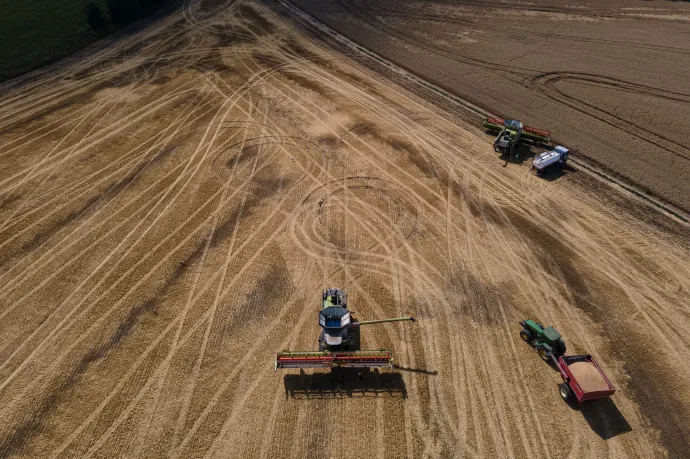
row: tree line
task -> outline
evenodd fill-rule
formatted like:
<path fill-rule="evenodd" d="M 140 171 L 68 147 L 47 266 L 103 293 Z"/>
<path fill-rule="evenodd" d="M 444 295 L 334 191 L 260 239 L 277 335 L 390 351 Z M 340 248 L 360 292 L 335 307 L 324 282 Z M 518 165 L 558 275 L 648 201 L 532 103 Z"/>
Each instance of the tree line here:
<path fill-rule="evenodd" d="M 115 28 L 120 28 L 152 14 L 160 7 L 169 4 L 177 2 L 179 0 L 93 0 L 86 5 L 85 10 L 88 21 L 91 27 L 98 33 L 104 33 L 112 31 Z"/>

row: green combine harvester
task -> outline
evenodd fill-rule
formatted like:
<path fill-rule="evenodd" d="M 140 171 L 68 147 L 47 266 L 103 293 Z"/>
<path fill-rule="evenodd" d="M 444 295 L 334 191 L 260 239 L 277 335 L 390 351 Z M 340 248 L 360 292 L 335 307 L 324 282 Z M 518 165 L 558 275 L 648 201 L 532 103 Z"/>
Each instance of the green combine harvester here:
<path fill-rule="evenodd" d="M 406 317 L 358 322 L 347 308 L 347 294 L 338 288 L 330 288 L 323 292 L 322 299 L 322 308 L 319 313 L 319 324 L 322 329 L 318 339 L 319 351 L 284 351 L 277 354 L 274 369 L 301 368 L 362 367 L 366 368 L 379 367 L 393 367 L 392 351 L 386 349 L 376 350 L 360 350 L 360 325 L 402 321 L 415 321 L 414 317 Z"/>
<path fill-rule="evenodd" d="M 493 144 L 494 150 L 503 153 L 508 154 L 511 158 L 516 157 L 515 150 L 519 143 L 523 140 L 529 140 L 535 143 L 547 144 L 550 140 L 550 132 L 526 126 L 521 122 L 517 120 L 507 120 L 489 117 L 484 121 L 484 127 L 489 131 L 497 134 Z"/>

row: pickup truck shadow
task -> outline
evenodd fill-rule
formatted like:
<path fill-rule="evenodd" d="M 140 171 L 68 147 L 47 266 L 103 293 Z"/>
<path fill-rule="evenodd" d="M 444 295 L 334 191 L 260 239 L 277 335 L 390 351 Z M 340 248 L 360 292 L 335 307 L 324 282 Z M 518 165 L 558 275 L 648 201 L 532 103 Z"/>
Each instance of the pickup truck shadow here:
<path fill-rule="evenodd" d="M 568 164 L 566 164 L 563 168 L 555 166 L 550 167 L 540 175 L 541 178 L 550 182 L 555 180 L 563 176 L 576 171 L 573 167 Z"/>
<path fill-rule="evenodd" d="M 380 372 L 376 369 L 372 371 L 365 368 L 336 368 L 328 372 L 317 372 L 309 374 L 302 371 L 298 374 L 288 374 L 283 377 L 286 398 L 308 399 L 349 397 L 370 397 L 407 398 L 407 392 L 405 384 L 401 374 L 396 372 Z"/>
<path fill-rule="evenodd" d="M 581 406 L 574 402 L 568 404 L 572 409 L 581 413 L 592 430 L 603 439 L 606 440 L 628 432 L 632 431 L 632 428 L 611 398 L 607 397 L 605 398 L 584 402 Z"/>

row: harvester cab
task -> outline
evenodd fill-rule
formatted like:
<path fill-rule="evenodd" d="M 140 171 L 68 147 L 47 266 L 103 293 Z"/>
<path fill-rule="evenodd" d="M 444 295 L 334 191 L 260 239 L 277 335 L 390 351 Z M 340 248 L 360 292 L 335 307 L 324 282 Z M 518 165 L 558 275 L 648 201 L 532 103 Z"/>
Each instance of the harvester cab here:
<path fill-rule="evenodd" d="M 518 144 L 525 140 L 529 140 L 535 143 L 540 143 L 544 144 L 549 142 L 550 132 L 526 126 L 521 122 L 517 120 L 507 120 L 489 117 L 484 121 L 484 127 L 489 131 L 497 135 L 493 144 L 495 152 L 496 151 L 510 155 L 511 159 L 517 156 L 516 151 Z"/>
<path fill-rule="evenodd" d="M 531 320 L 526 320 L 519 323 L 523 328 L 520 333 L 520 337 L 526 342 L 533 346 L 537 351 L 539 355 L 544 361 L 549 362 L 554 358 L 556 359 L 564 355 L 566 351 L 566 346 L 559 332 L 552 326 L 546 327 L 542 324 Z"/>
<path fill-rule="evenodd" d="M 275 370 L 285 368 L 321 368 L 344 367 L 393 367 L 392 353 L 389 349 L 371 350 L 361 350 L 359 334 L 360 325 L 401 321 L 415 321 L 414 317 L 404 317 L 360 322 L 353 318 L 351 311 L 347 307 L 347 293 L 334 287 L 323 291 L 321 308 L 319 312 L 319 324 L 322 329 L 318 339 L 319 351 L 285 351 L 278 353 L 275 363 Z"/>
<path fill-rule="evenodd" d="M 515 149 L 520 139 L 524 125 L 519 120 L 505 120 L 503 123 L 504 127 L 497 136 L 494 142 L 494 150 L 508 154 L 513 157 Z"/>

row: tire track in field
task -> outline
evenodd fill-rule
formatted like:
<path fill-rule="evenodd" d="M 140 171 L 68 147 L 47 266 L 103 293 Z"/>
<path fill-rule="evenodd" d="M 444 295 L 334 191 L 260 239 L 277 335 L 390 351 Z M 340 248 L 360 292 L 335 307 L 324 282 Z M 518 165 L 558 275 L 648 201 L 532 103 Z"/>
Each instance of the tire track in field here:
<path fill-rule="evenodd" d="M 37 271 L 43 265 L 39 265 L 45 257 L 51 254 L 59 245 L 59 244 L 84 226 L 87 222 L 83 222 L 76 229 L 44 253 L 30 265 L 26 267 L 23 274 L 23 278 L 19 279 L 16 276 L 14 282 L 10 284 L 11 290 L 5 292 L 4 288 L 0 288 L 0 292 L 8 294 L 21 285 L 22 280 Z M 187 114 L 178 127 L 175 132 L 165 139 L 159 140 L 148 150 L 150 151 L 156 148 L 161 148 L 147 164 L 157 161 L 168 154 L 173 152 L 167 150 L 167 144 L 173 140 L 175 135 L 179 132 L 179 128 L 185 123 L 194 112 L 196 108 Z M 109 188 L 108 194 L 112 195 L 111 191 L 117 191 L 124 192 L 136 179 L 140 173 L 144 172 L 146 166 L 139 168 L 142 166 L 135 166 L 130 173 L 125 175 L 124 184 L 122 180 L 116 183 L 115 188 Z M 107 222 L 125 209 L 130 202 L 134 202 L 135 198 L 107 217 L 93 229 L 95 230 L 101 226 L 104 226 Z M 46 264 L 59 255 L 78 243 L 81 238 L 77 238 L 77 240 L 66 246 L 59 252 L 44 263 Z M 6 277 L 10 275 L 17 265 L 15 265 L 0 276 L 0 282 Z M 104 239 L 121 225 L 117 225 L 105 234 L 100 240 Z M 141 193 L 145 194 L 161 181 L 159 180 Z M 129 162 L 117 171 L 119 171 L 133 163 Z M 106 206 L 104 206 L 98 211 L 103 211 Z M 169 172 L 164 178 L 171 174 Z M 35 264 L 40 266 L 34 268 Z"/>
<path fill-rule="evenodd" d="M 192 92 L 196 89 L 192 87 L 196 82 L 184 84 L 187 88 L 178 90 L 168 93 L 160 99 L 145 105 L 122 119 L 118 126 L 114 127 L 111 126 L 105 127 L 91 135 L 88 139 L 95 138 L 92 143 L 85 145 L 62 157 L 58 162 L 59 164 L 86 151 L 90 148 L 120 133 L 127 128 L 146 119 L 146 117 L 164 108 L 175 101 L 178 96 Z M 7 184 L 23 174 L 21 172 L 0 181 L 0 186 Z"/>
<path fill-rule="evenodd" d="M 57 142 L 55 146 L 39 159 L 26 173 L 25 177 L 17 181 L 3 190 L 3 200 L 7 200 L 11 198 L 16 189 L 20 187 L 29 180 L 36 171 L 46 160 L 50 158 L 57 148 L 66 140 L 84 123 L 96 112 L 100 110 L 102 105 L 109 101 L 107 99 L 93 103 L 94 107 L 77 120 L 76 124 Z M 13 219 L 21 208 L 19 206 L 0 227 L 1 231 L 7 223 Z M 33 194 L 42 185 L 49 176 L 47 174 L 32 190 Z M 103 116 L 107 115 L 110 110 L 107 110 Z M 44 170 L 40 172 L 45 174 L 48 170 Z M 30 199 L 31 195 L 24 199 Z"/>
<path fill-rule="evenodd" d="M 527 85 L 535 88 L 552 100 L 565 105 L 581 113 L 596 119 L 606 124 L 653 145 L 679 158 L 690 160 L 690 148 L 684 143 L 679 143 L 662 134 L 654 132 L 631 121 L 620 117 L 609 111 L 570 95 L 557 88 L 556 84 L 561 81 L 587 82 L 602 87 L 610 87 L 614 89 L 686 103 L 690 102 L 690 95 L 682 93 L 663 90 L 623 81 L 599 75 L 580 74 L 569 72 L 552 72 L 538 75 L 529 79 Z"/>
<path fill-rule="evenodd" d="M 71 317 L 98 286 L 102 285 L 107 279 L 108 274 L 112 271 L 113 267 L 97 284 L 83 299 L 74 306 L 67 316 L 65 316 L 57 327 L 44 339 L 43 343 L 47 343 L 47 339 L 52 339 L 57 332 L 59 336 L 60 331 L 65 329 L 70 326 L 67 322 Z M 223 189 L 217 191 L 201 206 L 184 221 L 176 230 L 172 231 L 152 249 L 150 253 L 153 253 L 175 235 L 180 229 L 193 219 L 196 215 L 201 213 L 204 208 L 211 203 L 219 196 Z M 77 318 L 84 316 L 97 304 L 103 299 L 105 295 L 126 278 L 128 274 L 132 272 L 148 258 L 148 256 L 141 259 L 126 271 L 119 281 L 109 287 L 106 291 L 102 293 L 92 302 L 90 306 L 78 312 Z M 41 344 L 23 361 L 21 365 L 8 376 L 0 385 L 0 391 L 2 391 L 16 375 L 20 371 L 28 364 L 30 358 L 38 352 L 44 346 Z M 101 322 L 113 311 L 117 311 L 117 306 L 125 300 L 125 296 L 109 308 L 105 315 L 98 320 L 91 328 Z M 137 282 L 128 290 L 131 291 L 145 281 L 146 276 Z M 119 247 L 123 246 L 127 238 L 126 236 L 118 246 Z M 145 216 L 137 225 L 137 227 L 147 220 Z M 162 259 L 157 263 L 156 267 L 161 265 L 166 259 Z M 107 257 L 101 262 L 100 266 L 106 265 Z M 77 341 L 68 348 L 72 349 L 76 347 Z M 140 234 L 137 240 L 141 240 L 144 234 Z M 133 235 L 136 227 L 128 234 Z M 86 337 L 83 334 L 79 340 L 80 341 Z M 190 234 L 183 242 L 183 243 L 191 237 Z M 128 250 L 123 257 L 131 250 L 132 245 Z M 212 217 L 207 217 L 203 224 Z M 81 285 L 85 284 L 88 278 L 83 281 Z M 153 209 L 147 213 L 149 214 L 153 213 Z M 169 187 L 167 193 L 173 188 Z M 150 272 L 156 271 L 154 267 Z M 157 202 L 162 203 L 162 198 Z M 160 218 L 161 211 L 157 218 Z M 200 228 L 197 226 L 196 231 Z M 149 229 L 153 227 L 149 225 Z M 182 244 L 181 242 L 176 248 Z"/>
<path fill-rule="evenodd" d="M 227 252 L 214 298 L 210 311 L 210 318 L 207 323 L 200 349 L 192 371 L 191 381 L 187 383 L 184 391 L 182 405 L 175 426 L 172 443 L 175 447 L 178 445 L 180 433 L 187 419 L 188 412 L 192 397 L 194 393 L 208 343 L 212 325 L 213 325 L 218 306 L 220 294 L 224 284 L 236 239 L 237 232 L 247 199 L 247 194 L 242 199 L 238 213 L 234 218 L 232 234 L 230 246 Z M 245 143 L 247 139 L 247 130 L 245 129 L 239 153 L 235 162 L 235 166 L 241 158 Z M 259 156 L 257 155 L 254 161 L 248 180 L 251 180 L 256 172 L 256 167 Z M 225 195 L 221 200 L 222 205 L 219 205 L 218 212 L 226 202 Z M 251 108 L 247 116 L 251 119 Z"/>
<path fill-rule="evenodd" d="M 247 81 L 249 82 L 245 83 L 246 84 L 242 86 L 244 87 L 245 86 L 251 81 Z M 255 81 L 253 84 L 248 87 L 250 87 L 255 83 Z M 240 91 L 239 88 L 238 91 Z M 216 130 L 216 132 L 217 132 L 217 131 Z M 197 167 L 197 169 L 198 169 L 198 168 Z M 188 182 L 187 181 L 187 183 L 188 183 Z"/>
<path fill-rule="evenodd" d="M 122 187 L 117 184 L 121 182 L 118 182 L 111 187 L 106 194 L 100 197 L 98 200 L 91 203 L 88 205 L 91 206 L 97 204 L 101 199 L 106 198 L 110 200 L 118 193 L 113 193 L 113 191 L 122 191 Z M 18 301 L 21 301 L 33 293 L 39 290 L 41 286 L 47 283 L 51 278 L 45 278 L 42 284 L 35 287 L 29 292 L 20 298 Z M 141 172 L 142 172 L 144 166 L 157 158 L 155 156 L 147 163 L 142 163 L 138 171 L 136 168 L 132 170 L 136 173 L 128 183 L 132 183 L 133 178 Z M 3 315 L 7 313 L 9 311 L 4 311 Z M 166 150 L 162 150 L 163 154 Z M 102 208 L 98 210 L 104 210 Z M 82 223 L 86 224 L 87 222 Z M 66 238 L 62 239 L 65 240 Z"/>
<path fill-rule="evenodd" d="M 213 278 L 207 285 L 208 286 L 212 285 L 214 282 Z M 203 294 L 203 290 L 199 295 L 199 297 Z"/>
<path fill-rule="evenodd" d="M 209 317 L 210 313 L 209 309 L 203 316 L 198 319 L 196 323 L 190 326 L 190 330 L 183 339 L 181 346 L 194 334 L 196 330 L 204 324 Z M 209 280 L 204 287 L 201 288 L 191 301 L 191 304 L 195 304 L 216 281 L 217 275 Z M 139 394 L 138 398 L 133 403 L 129 405 L 125 413 L 119 418 L 118 417 L 120 423 L 125 421 L 128 415 L 127 413 L 134 409 L 138 400 L 143 396 L 145 391 L 145 387 Z M 272 218 L 269 218 L 246 240 L 238 250 L 238 252 L 242 249 L 255 237 Z M 169 330 L 168 328 L 167 332 L 163 332 L 157 339 L 162 338 Z M 177 323 L 177 320 L 169 325 L 171 327 Z M 114 427 L 109 430 L 110 433 L 114 432 Z M 277 206 L 274 212 L 278 210 L 280 206 Z M 152 350 L 151 346 L 148 350 Z M 264 246 L 268 244 L 265 242 Z"/>
<path fill-rule="evenodd" d="M 139 225 L 140 225 L 145 221 L 147 217 L 144 217 L 139 223 L 129 234 L 130 235 L 134 234 L 134 232 Z M 165 194 L 169 194 L 173 188 L 173 186 L 169 187 Z M 97 285 L 97 286 L 104 282 L 107 277 L 107 274 Z M 158 204 L 160 204 L 164 201 L 165 195 L 158 201 Z M 127 239 L 127 236 L 118 246 L 118 247 L 122 246 Z M 0 390 L 6 386 L 4 385 L 8 382 L 6 381 L 1 385 L 0 386 Z M 183 171 L 178 178 L 177 180 L 178 182 L 183 175 L 184 175 L 184 171 Z M 165 208 L 164 210 L 160 212 L 158 217 L 155 218 L 160 218 L 160 216 L 165 212 Z M 106 263 L 107 259 L 107 258 L 101 262 L 101 266 L 102 266 Z M 139 236 L 138 240 L 142 240 L 140 239 L 146 234 L 144 233 Z M 166 205 L 166 209 L 167 208 L 171 205 L 172 201 L 171 199 L 171 202 Z M 147 213 L 147 216 L 151 214 L 153 211 L 153 209 Z M 189 167 L 190 162 L 188 162 L 186 167 Z M 191 175 L 189 179 L 187 179 L 187 184 L 191 178 Z M 183 187 L 177 194 L 181 193 Z M 88 278 L 82 283 L 83 285 L 88 279 Z M 199 212 L 198 209 L 195 213 L 195 214 Z M 94 291 L 96 287 L 93 288 L 92 291 Z M 127 251 L 126 253 L 122 256 L 126 256 Z M 159 244 L 159 246 L 161 245 L 163 241 Z M 130 271 L 134 268 L 132 268 L 128 271 Z M 193 159 L 194 154 L 191 158 Z M 197 171 L 198 169 L 199 165 L 198 167 L 197 165 Z M 149 226 L 150 230 L 151 226 Z M 74 311 L 75 309 L 71 310 Z M 211 200 L 207 201 L 208 202 Z M 170 237 L 169 235 L 168 238 Z M 85 297 L 86 298 L 89 296 Z M 83 315 L 83 310 L 82 313 Z"/>
<path fill-rule="evenodd" d="M 204 333 L 204 339 L 197 360 L 197 365 L 194 366 L 192 379 L 195 383 L 198 378 L 198 374 L 204 356 L 209 334 L 214 321 L 217 308 L 217 304 L 218 292 L 214 301 L 211 307 L 211 314 L 208 320 L 206 329 Z M 234 244 L 238 227 L 246 201 L 247 194 L 242 199 L 240 210 L 234 222 L 234 226 L 229 250 L 219 283 L 219 291 L 222 287 L 227 271 L 227 267 Z M 214 231 L 217 226 L 218 219 L 221 209 L 227 204 L 227 195 L 230 187 L 226 187 L 219 201 L 218 207 L 214 213 L 214 221 L 213 225 Z M 248 180 L 252 180 L 255 173 L 258 157 L 254 161 Z M 161 391 L 162 385 L 159 385 L 154 403 L 153 404 L 154 409 L 158 405 L 158 401 Z M 135 450 L 134 455 L 137 456 L 141 453 L 142 441 L 138 441 Z M 247 135 L 247 131 L 245 130 L 240 150 L 240 156 L 244 146 Z M 188 399 L 185 398 L 182 411 L 186 413 L 186 408 L 188 405 Z M 160 378 L 163 382 L 169 368 L 169 364 L 165 370 L 164 375 Z M 149 428 L 147 428 L 141 440 L 145 440 Z M 213 238 L 212 235 L 209 239 L 209 246 Z M 173 438 L 177 436 L 175 431 Z M 194 390 L 192 385 L 191 393 Z M 181 325 L 185 322 L 181 320 Z M 239 155 L 237 160 L 241 159 Z M 179 331 L 181 332 L 181 326 Z"/>

